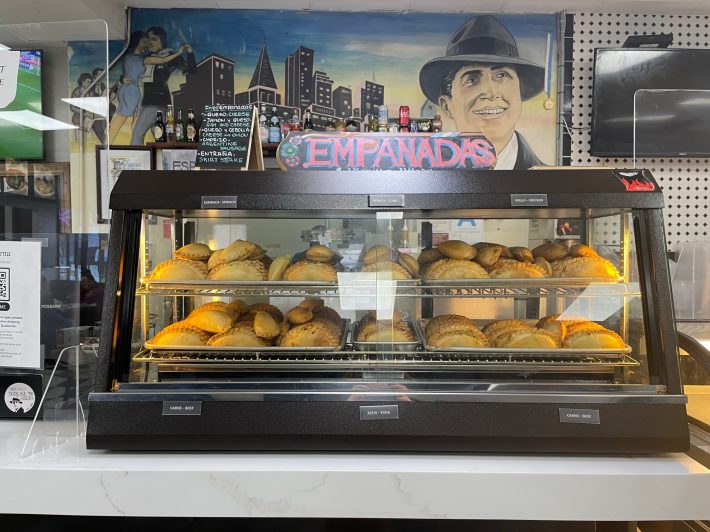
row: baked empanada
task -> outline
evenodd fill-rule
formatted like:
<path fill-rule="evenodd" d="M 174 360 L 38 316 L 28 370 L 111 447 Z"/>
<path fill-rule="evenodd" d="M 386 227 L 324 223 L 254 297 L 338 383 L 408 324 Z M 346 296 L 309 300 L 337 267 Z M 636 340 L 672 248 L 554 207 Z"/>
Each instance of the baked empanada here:
<path fill-rule="evenodd" d="M 238 260 L 221 264 L 215 267 L 209 274 L 209 280 L 230 281 L 265 281 L 267 276 L 267 271 L 264 265 L 259 260 Z"/>
<path fill-rule="evenodd" d="M 207 332 L 197 327 L 187 324 L 184 320 L 170 325 L 162 330 L 149 340 L 148 344 L 160 346 L 194 347 L 207 345 L 211 335 Z"/>
<path fill-rule="evenodd" d="M 291 261 L 291 255 L 282 255 L 273 260 L 273 261 L 269 267 L 267 275 L 267 281 L 276 281 L 281 280 L 284 273 L 289 266 Z"/>
<path fill-rule="evenodd" d="M 562 259 L 557 261 L 552 264 L 553 274 L 556 277 L 590 277 L 613 278 L 619 277 L 619 273 L 615 266 L 609 261 L 599 256 L 586 256 L 582 257 L 571 257 Z"/>
<path fill-rule="evenodd" d="M 203 280 L 207 278 L 207 267 L 203 262 L 183 259 L 171 259 L 160 263 L 156 266 L 151 275 L 152 279 L 183 281 L 194 280 Z"/>
<path fill-rule="evenodd" d="M 436 247 L 442 254 L 449 258 L 460 260 L 472 260 L 477 254 L 477 250 L 472 245 L 460 240 L 449 240 L 439 243 Z"/>
<path fill-rule="evenodd" d="M 364 272 L 374 272 L 387 274 L 391 274 L 392 279 L 397 280 L 406 280 L 411 279 L 411 275 L 408 270 L 399 264 L 392 261 L 385 260 L 377 262 L 369 263 L 363 265 L 361 271 Z"/>
<path fill-rule="evenodd" d="M 333 333 L 331 329 L 321 323 L 308 322 L 308 323 L 291 328 L 283 337 L 280 345 L 284 347 L 336 347 L 340 344 L 338 335 Z"/>
<path fill-rule="evenodd" d="M 472 279 L 489 278 L 489 274 L 482 266 L 474 262 L 470 261 L 450 259 L 441 259 L 431 264 L 427 269 L 423 277 L 429 280 L 452 279 Z"/>
<path fill-rule="evenodd" d="M 283 280 L 292 282 L 301 281 L 318 281 L 332 283 L 337 281 L 337 271 L 331 264 L 327 263 L 303 260 L 297 262 L 286 269 L 283 275 Z"/>
<path fill-rule="evenodd" d="M 241 240 L 236 240 L 222 250 L 220 257 L 221 262 L 229 262 L 245 260 L 247 259 L 257 250 L 258 246 L 253 242 Z"/>
<path fill-rule="evenodd" d="M 207 261 L 212 254 L 212 250 L 206 244 L 200 243 L 189 243 L 174 251 L 174 257 L 180 259 Z"/>

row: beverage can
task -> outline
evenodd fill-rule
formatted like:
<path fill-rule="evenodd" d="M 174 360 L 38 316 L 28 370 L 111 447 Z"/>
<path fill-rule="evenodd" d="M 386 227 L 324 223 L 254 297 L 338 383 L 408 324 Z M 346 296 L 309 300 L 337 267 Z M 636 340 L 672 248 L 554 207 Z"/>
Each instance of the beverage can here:
<path fill-rule="evenodd" d="M 404 105 L 399 107 L 399 124 L 402 125 L 409 125 L 410 119 L 410 111 L 408 106 Z"/>

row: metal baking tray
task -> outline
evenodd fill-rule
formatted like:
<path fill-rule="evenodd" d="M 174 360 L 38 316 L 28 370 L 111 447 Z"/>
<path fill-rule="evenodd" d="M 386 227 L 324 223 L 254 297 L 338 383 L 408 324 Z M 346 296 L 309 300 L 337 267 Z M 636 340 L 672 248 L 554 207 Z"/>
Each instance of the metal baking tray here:
<path fill-rule="evenodd" d="M 451 347 L 440 348 L 427 345 L 426 342 L 425 329 L 429 319 L 423 319 L 415 322 L 415 330 L 421 339 L 425 350 L 434 353 L 466 353 L 489 354 L 493 355 L 508 354 L 512 356 L 524 356 L 529 355 L 540 356 L 542 355 L 550 357 L 558 356 L 562 357 L 571 355 L 590 356 L 602 357 L 606 355 L 613 357 L 620 355 L 630 354 L 632 350 L 631 346 L 626 345 L 626 347 L 617 349 L 582 349 L 560 348 L 551 349 L 537 348 L 507 348 L 485 347 L 481 348 Z M 486 323 L 494 320 L 485 320 Z M 481 320 L 473 320 L 477 322 Z"/>
<path fill-rule="evenodd" d="M 223 286 L 229 288 L 237 288 L 241 286 L 252 288 L 254 287 L 305 286 L 327 286 L 334 287 L 338 286 L 338 282 L 316 281 L 242 281 L 238 280 L 232 281 L 204 279 L 196 280 L 177 280 L 155 279 L 148 277 L 141 277 L 140 282 L 143 286 L 166 287 L 170 287 L 174 286 L 184 288 L 218 288 Z"/>
<path fill-rule="evenodd" d="M 428 286 L 439 287 L 494 288 L 537 288 L 560 287 L 582 287 L 591 284 L 617 284 L 624 281 L 622 277 L 545 277 L 541 278 L 529 278 L 511 279 L 489 278 L 459 279 L 425 279 L 421 282 L 424 287 Z"/>
<path fill-rule="evenodd" d="M 343 350 L 345 345 L 350 323 L 350 320 L 342 319 L 343 325 L 340 339 L 338 346 L 310 347 L 283 347 L 277 346 L 257 347 L 199 346 L 182 346 L 160 345 L 154 345 L 147 341 L 144 345 L 146 349 L 156 352 L 179 352 L 183 351 L 192 352 L 219 353 L 241 352 L 258 353 L 262 355 L 301 352 L 335 352 Z"/>
<path fill-rule="evenodd" d="M 359 322 L 356 322 L 351 325 L 351 342 L 354 348 L 358 351 L 363 351 L 372 352 L 377 351 L 400 352 L 413 352 L 418 350 L 422 344 L 421 335 L 417 333 L 413 323 L 409 320 L 404 320 L 416 338 L 411 342 L 371 342 L 355 341 L 359 331 Z"/>

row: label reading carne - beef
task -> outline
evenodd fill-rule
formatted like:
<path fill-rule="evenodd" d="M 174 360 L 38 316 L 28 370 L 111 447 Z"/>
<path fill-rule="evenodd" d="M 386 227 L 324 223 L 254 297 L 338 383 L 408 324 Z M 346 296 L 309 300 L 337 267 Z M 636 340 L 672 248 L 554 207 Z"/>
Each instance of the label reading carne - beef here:
<path fill-rule="evenodd" d="M 249 147 L 251 139 L 253 106 L 219 105 L 206 105 L 202 114 L 202 126 L 199 133 L 199 146 L 196 158 L 196 165 L 202 168 L 246 167 L 248 161 Z"/>

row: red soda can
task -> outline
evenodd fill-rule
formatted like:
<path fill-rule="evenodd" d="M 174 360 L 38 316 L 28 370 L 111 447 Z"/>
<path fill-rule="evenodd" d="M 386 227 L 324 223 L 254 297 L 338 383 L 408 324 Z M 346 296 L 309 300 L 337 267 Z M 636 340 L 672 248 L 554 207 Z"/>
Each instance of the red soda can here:
<path fill-rule="evenodd" d="M 410 113 L 409 106 L 403 106 L 405 105 L 399 107 L 399 126 L 409 126 L 410 122 Z"/>

